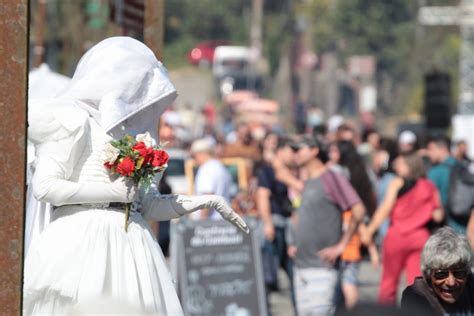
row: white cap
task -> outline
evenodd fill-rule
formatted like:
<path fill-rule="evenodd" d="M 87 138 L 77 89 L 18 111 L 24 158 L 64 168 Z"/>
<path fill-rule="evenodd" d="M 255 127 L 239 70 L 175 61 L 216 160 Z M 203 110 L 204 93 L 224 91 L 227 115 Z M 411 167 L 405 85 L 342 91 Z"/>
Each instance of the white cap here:
<path fill-rule="evenodd" d="M 332 133 L 337 131 L 337 130 L 344 122 L 344 117 L 338 114 L 335 114 L 328 119 L 328 124 L 327 122 L 328 127 L 328 131 Z"/>
<path fill-rule="evenodd" d="M 168 111 L 162 114 L 163 118 L 166 123 L 171 126 L 176 126 L 181 125 L 181 119 L 180 114 L 174 111 Z"/>
<path fill-rule="evenodd" d="M 208 137 L 204 138 L 198 139 L 193 142 L 191 146 L 190 151 L 192 154 L 195 153 L 203 152 L 212 153 L 214 152 L 215 146 L 216 144 L 214 140 Z"/>
<path fill-rule="evenodd" d="M 401 133 L 400 134 L 398 138 L 398 143 L 401 144 L 412 144 L 416 142 L 417 138 L 415 134 L 412 131 L 406 130 Z"/>

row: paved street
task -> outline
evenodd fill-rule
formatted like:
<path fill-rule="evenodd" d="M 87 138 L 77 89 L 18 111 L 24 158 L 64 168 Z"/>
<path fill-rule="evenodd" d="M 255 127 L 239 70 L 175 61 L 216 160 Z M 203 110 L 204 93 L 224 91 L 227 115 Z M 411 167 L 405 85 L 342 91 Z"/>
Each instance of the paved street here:
<path fill-rule="evenodd" d="M 194 67 L 188 67 L 170 72 L 170 77 L 178 92 L 178 97 L 175 103 L 182 105 L 189 105 L 191 108 L 200 110 L 204 104 L 214 96 L 214 87 L 211 72 Z"/>
<path fill-rule="evenodd" d="M 360 299 L 361 302 L 375 303 L 377 300 L 378 287 L 381 274 L 381 267 L 374 269 L 369 261 L 363 261 L 360 271 L 360 285 L 359 289 Z M 291 304 L 288 280 L 284 271 L 280 270 L 279 279 L 281 286 L 281 291 L 270 294 L 270 303 L 272 316 L 293 316 L 294 314 Z M 399 297 L 402 291 L 405 287 L 403 282 L 399 288 Z"/>

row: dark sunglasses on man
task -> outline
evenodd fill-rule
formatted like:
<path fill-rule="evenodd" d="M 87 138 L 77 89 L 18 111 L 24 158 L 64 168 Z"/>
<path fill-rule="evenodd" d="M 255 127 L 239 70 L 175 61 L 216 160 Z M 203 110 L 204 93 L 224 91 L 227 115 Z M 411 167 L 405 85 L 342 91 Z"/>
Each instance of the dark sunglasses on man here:
<path fill-rule="evenodd" d="M 291 146 L 290 144 L 290 147 L 294 153 L 297 153 L 298 152 L 300 148 L 302 148 L 300 145 L 296 144 L 292 144 Z"/>
<path fill-rule="evenodd" d="M 439 280 L 443 280 L 449 277 L 450 272 L 451 273 L 455 279 L 460 279 L 458 280 L 466 279 L 469 273 L 467 270 L 463 269 L 458 269 L 456 270 L 439 270 L 435 271 L 432 275 L 434 279 Z"/>

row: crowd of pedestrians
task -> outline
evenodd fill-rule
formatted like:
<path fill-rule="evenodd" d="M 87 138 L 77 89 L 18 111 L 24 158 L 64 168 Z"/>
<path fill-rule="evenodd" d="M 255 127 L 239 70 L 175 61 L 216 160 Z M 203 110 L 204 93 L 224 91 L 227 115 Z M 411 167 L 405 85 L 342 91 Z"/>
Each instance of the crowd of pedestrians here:
<path fill-rule="evenodd" d="M 304 134 L 290 134 L 280 130 L 254 129 L 244 124 L 237 124 L 234 132 L 226 136 L 211 132 L 190 145 L 193 158 L 198 158 L 203 152 L 213 164 L 209 171 L 203 172 L 206 164 L 198 163 L 195 185 L 199 192 L 219 194 L 220 187 L 229 187 L 228 178 L 222 165 L 217 165 L 219 158 L 238 157 L 246 161 L 248 187 L 245 191 L 225 193 L 227 199 L 233 200 L 237 210 L 244 215 L 257 216 L 261 222 L 261 248 L 265 287 L 268 294 L 279 289 L 277 270 L 283 269 L 288 277 L 295 315 L 329 315 L 336 310 L 352 310 L 358 305 L 359 265 L 366 257 L 375 269 L 381 266 L 382 274 L 377 303 L 386 306 L 397 306 L 397 290 L 404 272 L 407 286 L 413 287 L 421 277 L 426 281 L 431 277 L 422 264 L 432 254 L 423 250 L 430 236 L 445 225 L 461 236 L 474 235 L 468 229 L 471 213 L 457 214 L 452 211 L 452 172 L 456 166 L 467 166 L 470 162 L 465 141 L 458 141 L 452 144 L 446 136 L 431 137 L 424 142 L 413 131 L 405 130 L 395 137 L 387 137 L 371 127 L 359 132 L 352 122 L 338 120 L 336 127 L 334 121 L 328 127 L 321 125 Z M 215 183 L 214 188 L 200 189 L 200 174 L 206 174 L 206 183 Z M 446 274 L 437 273 L 437 281 Z"/>

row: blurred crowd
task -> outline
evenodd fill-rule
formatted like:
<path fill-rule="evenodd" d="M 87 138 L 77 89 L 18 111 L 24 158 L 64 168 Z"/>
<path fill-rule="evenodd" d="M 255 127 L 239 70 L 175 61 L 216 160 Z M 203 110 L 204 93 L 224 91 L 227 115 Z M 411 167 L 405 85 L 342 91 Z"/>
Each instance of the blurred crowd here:
<path fill-rule="evenodd" d="M 259 217 L 261 224 L 260 236 L 264 277 L 267 294 L 279 290 L 277 270 L 283 269 L 288 277 L 295 314 L 304 315 L 332 314 L 337 309 L 350 310 L 357 306 L 358 298 L 359 267 L 362 260 L 369 259 L 374 268 L 383 267 L 377 302 L 383 305 L 396 305 L 398 289 L 402 272 L 406 273 L 406 284 L 412 285 L 419 276 L 430 277 L 422 266 L 422 251 L 431 235 L 445 226 L 457 236 L 466 236 L 474 246 L 474 219 L 471 215 L 474 204 L 474 185 L 469 177 L 473 172 L 466 141 L 451 142 L 445 135 L 437 135 L 422 141 L 413 131 L 406 130 L 392 138 L 373 128 L 360 128 L 354 123 L 339 116 L 323 121 L 299 134 L 291 134 L 282 129 L 274 129 L 242 122 L 230 127 L 217 129 L 215 108 L 207 104 L 202 113 L 203 123 L 197 138 L 176 138 L 169 113 L 164 115 L 160 137 L 186 149 L 194 161 L 193 192 L 200 194 L 218 194 L 224 196 L 241 215 Z M 218 215 L 212 209 L 193 214 L 196 220 L 208 218 L 218 219 Z M 233 170 L 225 162 L 230 157 L 242 162 L 239 171 Z M 449 267 L 437 266 L 431 273 L 440 272 Z M 442 285 L 442 289 L 456 296 L 448 285 Z M 435 278 L 446 275 L 438 273 Z M 459 281 L 453 286 L 459 288 Z"/>

